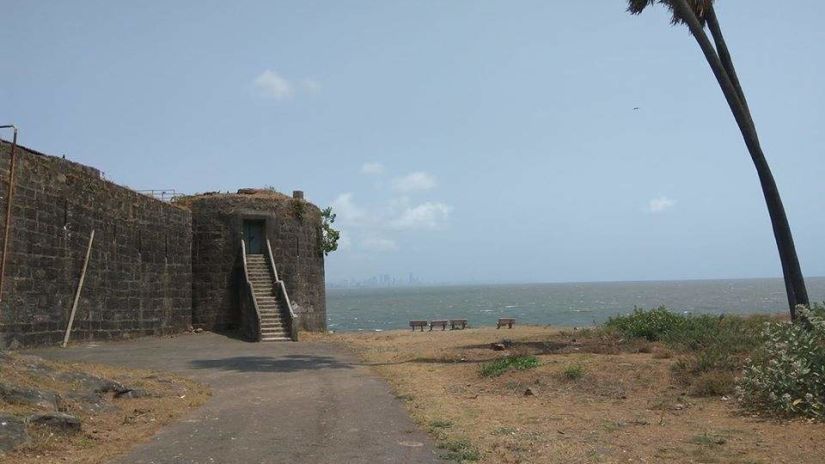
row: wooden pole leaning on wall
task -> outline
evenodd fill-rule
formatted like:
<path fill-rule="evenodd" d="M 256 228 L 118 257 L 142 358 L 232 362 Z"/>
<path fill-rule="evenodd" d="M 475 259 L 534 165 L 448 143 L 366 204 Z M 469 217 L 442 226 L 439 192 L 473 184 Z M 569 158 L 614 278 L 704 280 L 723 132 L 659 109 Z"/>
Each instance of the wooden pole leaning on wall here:
<path fill-rule="evenodd" d="M 68 324 L 62 345 L 62 347 L 66 347 L 69 340 L 76 312 L 79 299 L 82 289 L 88 264 L 90 258 L 90 254 L 95 234 L 95 230 L 92 230 L 89 241 L 80 278 L 73 303 Z"/>
<path fill-rule="evenodd" d="M 12 203 L 14 190 L 15 164 L 16 159 L 15 154 L 15 150 L 17 146 L 18 130 L 15 125 L 1 125 L 0 129 L 13 129 L 13 139 L 10 154 L 10 158 L 9 177 L 6 204 L 6 217 L 4 225 L 3 253 L 0 259 L 0 301 L 2 301 L 2 291 L 8 252 L 9 233 L 12 211 Z"/>

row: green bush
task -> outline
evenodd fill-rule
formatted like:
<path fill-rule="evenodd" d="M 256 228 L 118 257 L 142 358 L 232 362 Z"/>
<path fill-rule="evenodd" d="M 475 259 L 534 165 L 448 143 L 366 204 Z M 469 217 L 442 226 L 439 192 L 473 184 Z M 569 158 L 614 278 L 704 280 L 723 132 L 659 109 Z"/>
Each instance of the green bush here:
<path fill-rule="evenodd" d="M 483 364 L 480 372 L 483 377 L 496 377 L 501 375 L 509 369 L 524 370 L 537 367 L 540 364 L 538 359 L 535 356 L 529 355 L 523 356 L 509 356 L 502 358 Z"/>
<path fill-rule="evenodd" d="M 686 315 L 670 312 L 664 306 L 648 311 L 636 308 L 632 314 L 611 318 L 605 325 L 606 330 L 614 331 L 626 338 L 640 338 L 661 343 L 678 353 L 682 354 L 672 368 L 675 381 L 689 389 L 692 394 L 700 396 L 713 396 L 733 393 L 734 379 L 745 364 L 746 358 L 763 343 L 762 328 L 767 321 L 776 320 L 770 316 L 696 315 Z"/>
<path fill-rule="evenodd" d="M 585 370 L 583 366 L 579 364 L 575 364 L 567 366 L 564 370 L 563 374 L 566 379 L 575 381 L 580 379 L 585 375 Z"/>
<path fill-rule="evenodd" d="M 801 306 L 797 310 L 799 323 L 777 322 L 765 324 L 763 333 L 765 342 L 748 363 L 743 376 L 737 386 L 737 394 L 742 405 L 748 409 L 790 416 L 804 416 L 819 419 L 825 419 L 825 319 L 821 306 L 817 305 L 813 311 Z"/>
<path fill-rule="evenodd" d="M 759 335 L 764 321 L 772 320 L 772 316 L 752 316 L 746 317 L 726 315 L 685 315 L 671 312 L 665 306 L 650 310 L 635 308 L 632 314 L 610 318 L 604 325 L 606 329 L 615 331 L 627 338 L 642 338 L 653 342 L 660 341 L 673 348 L 682 351 L 700 351 L 713 346 L 725 346 L 728 352 L 747 352 L 759 345 Z"/>
<path fill-rule="evenodd" d="M 663 306 L 647 311 L 637 307 L 631 315 L 622 315 L 610 318 L 604 325 L 609 329 L 615 330 L 627 337 L 634 338 L 643 338 L 649 341 L 659 341 L 669 333 L 676 331 L 684 322 L 685 317 L 669 311 Z"/>

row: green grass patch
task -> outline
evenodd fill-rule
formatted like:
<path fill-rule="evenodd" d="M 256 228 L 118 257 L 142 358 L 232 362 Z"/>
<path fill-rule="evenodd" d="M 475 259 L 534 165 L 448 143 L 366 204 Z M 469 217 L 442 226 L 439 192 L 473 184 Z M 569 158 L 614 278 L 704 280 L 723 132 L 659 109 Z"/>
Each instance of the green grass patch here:
<path fill-rule="evenodd" d="M 480 372 L 483 377 L 497 377 L 509 370 L 524 370 L 538 367 L 540 364 L 539 360 L 534 356 L 530 355 L 525 355 L 523 356 L 510 356 L 502 358 L 483 364 L 481 368 Z"/>
<path fill-rule="evenodd" d="M 566 379 L 574 381 L 581 379 L 585 374 L 585 369 L 582 365 L 578 364 L 573 364 L 566 367 L 563 371 L 563 375 Z"/>
<path fill-rule="evenodd" d="M 726 437 L 719 435 L 705 433 L 698 435 L 692 437 L 689 441 L 690 443 L 702 446 L 711 447 L 719 446 L 724 445 L 727 441 Z"/>
<path fill-rule="evenodd" d="M 517 431 L 518 430 L 512 427 L 498 427 L 491 432 L 492 435 L 497 436 L 509 436 L 516 435 Z"/>
<path fill-rule="evenodd" d="M 449 461 L 453 461 L 458 463 L 469 462 L 475 462 L 481 459 L 481 453 L 473 447 L 468 439 L 454 439 L 439 442 L 438 448 L 444 451 L 442 458 Z"/>

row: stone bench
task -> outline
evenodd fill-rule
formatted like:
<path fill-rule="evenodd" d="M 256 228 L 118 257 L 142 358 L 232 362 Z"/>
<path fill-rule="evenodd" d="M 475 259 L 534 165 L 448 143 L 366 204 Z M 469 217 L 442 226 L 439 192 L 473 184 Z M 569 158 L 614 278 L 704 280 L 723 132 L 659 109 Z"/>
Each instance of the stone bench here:
<path fill-rule="evenodd" d="M 445 330 L 449 322 L 448 320 L 432 320 L 434 321 L 430 321 L 430 331 L 432 331 L 434 327 L 439 326 L 442 328 L 442 331 Z"/>
<path fill-rule="evenodd" d="M 428 326 L 428 321 L 424 320 L 413 320 L 408 323 L 414 332 L 416 328 L 420 328 L 420 331 L 424 332 L 424 328 Z"/>
<path fill-rule="evenodd" d="M 508 329 L 512 329 L 512 327 L 515 323 L 515 319 L 513 318 L 499 318 L 497 324 L 497 329 L 499 329 L 504 326 L 507 325 Z"/>
<path fill-rule="evenodd" d="M 450 323 L 451 330 L 456 330 L 460 328 L 462 330 L 466 328 L 467 324 L 467 320 L 465 319 L 452 319 L 451 318 Z"/>

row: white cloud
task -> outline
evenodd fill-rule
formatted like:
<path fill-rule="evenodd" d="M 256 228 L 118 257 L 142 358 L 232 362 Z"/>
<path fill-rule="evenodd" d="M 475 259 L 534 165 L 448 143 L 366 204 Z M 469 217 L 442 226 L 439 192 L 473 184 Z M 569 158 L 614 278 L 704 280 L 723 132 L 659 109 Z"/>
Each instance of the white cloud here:
<path fill-rule="evenodd" d="M 318 81 L 314 79 L 306 78 L 301 81 L 301 85 L 306 92 L 310 94 L 314 95 L 319 93 L 321 89 L 321 85 Z"/>
<path fill-rule="evenodd" d="M 385 169 L 383 165 L 379 163 L 375 162 L 369 162 L 362 165 L 360 170 L 362 174 L 369 175 L 379 175 L 384 173 Z"/>
<path fill-rule="evenodd" d="M 395 241 L 393 240 L 381 237 L 371 236 L 361 241 L 361 247 L 367 251 L 384 252 L 398 251 L 398 247 Z"/>
<path fill-rule="evenodd" d="M 648 205 L 647 212 L 654 214 L 662 213 L 674 207 L 677 202 L 665 196 L 661 196 L 650 200 Z"/>
<path fill-rule="evenodd" d="M 356 226 L 366 221 L 368 216 L 365 210 L 364 210 L 355 204 L 352 193 L 345 193 L 338 195 L 331 205 L 334 211 L 337 215 L 337 219 L 344 225 L 354 225 Z"/>
<path fill-rule="evenodd" d="M 447 220 L 452 208 L 443 203 L 437 202 L 427 202 L 417 206 L 404 210 L 401 215 L 390 223 L 391 227 L 397 229 L 439 229 Z"/>
<path fill-rule="evenodd" d="M 294 93 L 294 89 L 291 82 L 276 72 L 271 70 L 266 70 L 254 80 L 254 84 L 263 96 L 277 100 L 281 100 L 292 97 Z"/>
<path fill-rule="evenodd" d="M 403 193 L 407 193 L 430 190 L 436 186 L 435 178 L 431 174 L 420 171 L 411 173 L 405 176 L 394 179 L 392 184 L 395 191 Z"/>

